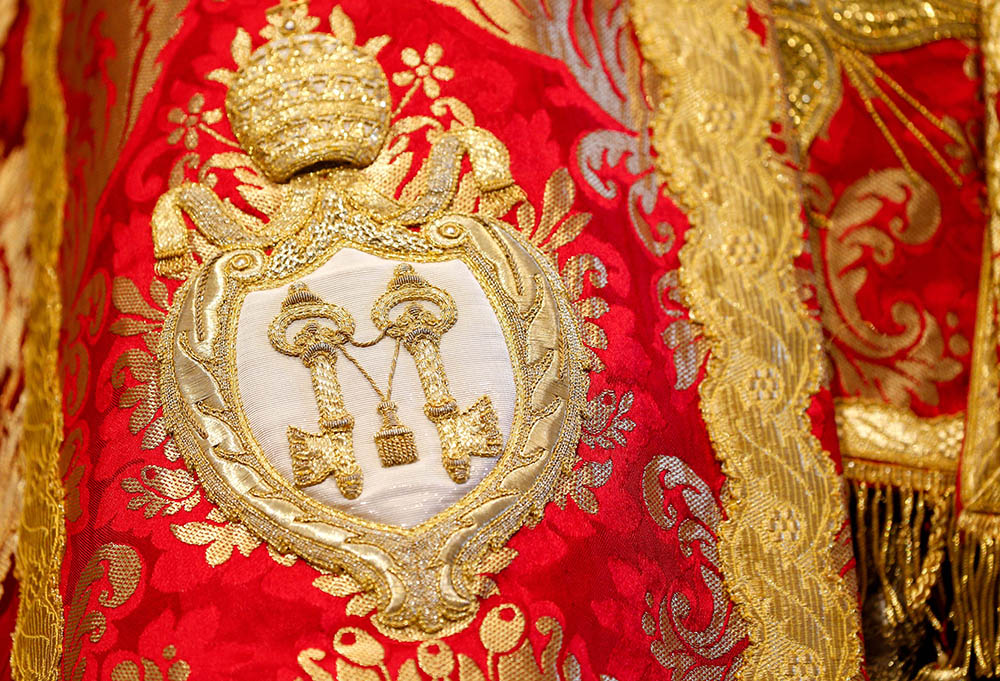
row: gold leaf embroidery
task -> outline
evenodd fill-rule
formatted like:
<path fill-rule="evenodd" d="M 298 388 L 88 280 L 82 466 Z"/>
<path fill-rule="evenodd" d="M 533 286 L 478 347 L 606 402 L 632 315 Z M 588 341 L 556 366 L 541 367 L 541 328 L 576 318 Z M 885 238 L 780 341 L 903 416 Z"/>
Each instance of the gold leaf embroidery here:
<path fill-rule="evenodd" d="M 207 522 L 196 521 L 183 524 L 172 524 L 170 528 L 173 534 L 181 541 L 191 545 L 206 546 L 205 560 L 210 566 L 215 567 L 228 561 L 236 550 L 245 557 L 249 557 L 250 553 L 261 545 L 261 540 L 248 532 L 241 523 L 226 520 L 225 516 L 217 509 L 212 509 L 206 516 Z M 273 560 L 280 565 L 287 566 L 294 564 L 297 556 L 282 554 L 268 546 L 268 553 Z"/>
<path fill-rule="evenodd" d="M 580 323 L 581 331 L 592 371 L 602 372 L 605 364 L 593 350 L 598 349 L 608 349 L 607 333 L 595 322 L 610 310 L 607 302 L 597 296 L 584 296 L 585 282 L 589 281 L 593 288 L 604 288 L 607 284 L 607 271 L 605 265 L 598 257 L 591 254 L 578 254 L 565 259 L 561 274 Z"/>
<path fill-rule="evenodd" d="M 129 429 L 134 435 L 144 431 L 140 445 L 143 450 L 155 449 L 166 441 L 164 452 L 169 461 L 177 461 L 180 452 L 167 440 L 167 433 L 162 416 L 155 417 L 160 405 L 158 381 L 159 369 L 157 361 L 153 353 L 159 342 L 160 334 L 166 314 L 164 310 L 170 307 L 168 288 L 158 279 L 152 279 L 149 288 L 149 303 L 132 280 L 125 277 L 116 277 L 112 284 L 112 302 L 122 314 L 110 326 L 111 332 L 123 336 L 141 336 L 146 347 L 128 348 L 117 358 L 111 372 L 111 383 L 116 392 L 119 408 L 133 410 L 129 417 Z"/>
<path fill-rule="evenodd" d="M 518 227 L 531 243 L 554 258 L 557 250 L 575 239 L 589 222 L 592 216 L 588 213 L 572 212 L 572 207 L 576 194 L 575 185 L 567 168 L 561 167 L 556 169 L 548 179 L 544 189 L 541 216 L 535 224 L 536 214 L 533 206 L 526 201 L 519 205 L 517 212 L 517 221 Z"/>
<path fill-rule="evenodd" d="M 610 449 L 627 446 L 625 433 L 634 429 L 636 423 L 625 416 L 633 405 L 635 395 L 630 391 L 623 393 L 620 399 L 612 389 L 605 389 L 588 402 L 581 439 L 589 446 L 604 449 Z"/>
<path fill-rule="evenodd" d="M 190 511 L 200 502 L 200 496 L 195 479 L 186 469 L 169 469 L 154 465 L 147 465 L 142 468 L 139 478 L 125 478 L 120 485 L 125 491 L 136 495 L 130 499 L 127 506 L 132 510 L 142 509 L 146 518 L 150 518 L 161 512 L 165 516 L 177 514 L 180 510 Z"/>

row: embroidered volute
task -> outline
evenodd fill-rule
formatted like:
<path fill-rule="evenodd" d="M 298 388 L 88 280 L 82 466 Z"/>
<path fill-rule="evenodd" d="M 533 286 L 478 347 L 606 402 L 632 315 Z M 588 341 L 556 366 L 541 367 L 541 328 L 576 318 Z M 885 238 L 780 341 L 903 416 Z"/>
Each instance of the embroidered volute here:
<path fill-rule="evenodd" d="M 261 220 L 204 183 L 182 183 L 160 197 L 151 222 L 159 274 L 186 280 L 175 296 L 160 340 L 161 394 L 172 435 L 213 502 L 280 553 L 295 553 L 322 570 L 348 574 L 378 602 L 375 624 L 400 639 L 463 626 L 476 614 L 482 565 L 523 525 L 536 523 L 548 502 L 566 494 L 573 472 L 587 390 L 587 357 L 576 318 L 552 260 L 499 218 L 525 196 L 510 175 L 508 150 L 489 131 L 457 124 L 439 134 L 422 170 L 427 189 L 413 201 L 398 200 L 375 184 L 365 170 L 383 151 L 392 108 L 385 76 L 377 60 L 378 38 L 360 47 L 319 32 L 301 2 L 284 2 L 268 12 L 267 43 L 251 53 L 248 34 L 241 30 L 232 44 L 238 71 L 216 70 L 209 76 L 230 86 L 226 109 L 246 163 L 277 197 Z M 372 476 L 426 465 L 421 476 L 397 478 L 393 491 L 423 483 L 457 491 L 456 501 L 407 526 L 379 521 L 378 510 L 393 499 L 366 485 Z M 484 388 L 474 380 L 483 341 L 494 330 L 510 388 Z M 475 213 L 451 212 L 465 157 L 480 198 Z M 261 439 L 261 411 L 273 412 L 287 430 L 287 441 Z M 261 371 L 273 372 L 274 396 L 259 410 Z M 283 399 L 293 394 L 312 416 L 301 419 Z M 403 370 L 416 372 L 412 383 L 400 383 Z M 490 323 L 477 323 L 476 300 Z M 388 371 L 371 355 L 384 350 Z M 424 424 L 436 430 L 437 438 L 422 435 Z M 376 413 L 381 426 L 361 426 Z"/>

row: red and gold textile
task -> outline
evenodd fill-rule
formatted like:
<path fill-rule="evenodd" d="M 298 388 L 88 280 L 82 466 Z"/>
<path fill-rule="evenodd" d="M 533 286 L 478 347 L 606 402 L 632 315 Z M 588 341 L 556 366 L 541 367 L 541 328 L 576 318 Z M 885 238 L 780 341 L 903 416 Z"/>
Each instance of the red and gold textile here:
<path fill-rule="evenodd" d="M 991 5 L 965 1 L 913 2 L 901 1 L 835 4 L 776 2 L 775 16 L 787 93 L 807 172 L 804 183 L 820 306 L 832 362 L 832 389 L 845 472 L 852 489 L 851 506 L 862 596 L 868 670 L 873 679 L 938 678 L 995 678 L 1000 672 L 996 650 L 995 512 L 988 490 L 995 463 L 995 354 L 986 338 L 993 337 L 992 230 L 984 229 L 997 204 L 994 186 L 995 116 L 982 102 L 995 97 L 996 79 L 991 50 L 995 29 Z"/>
<path fill-rule="evenodd" d="M 392 99 L 390 141 L 366 173 L 385 198 L 408 205 L 421 198 L 436 143 L 477 128 L 492 134 L 509 153 L 510 186 L 483 187 L 475 155 L 457 169 L 452 212 L 496 217 L 554 264 L 577 322 L 591 373 L 576 462 L 541 509 L 479 562 L 475 613 L 435 631 L 384 625 L 378 592 L 352 571 L 322 570 L 224 514 L 186 461 L 165 414 L 164 352 L 178 302 L 190 287 L 151 227 L 159 198 L 194 183 L 225 199 L 224 206 L 266 224 L 282 187 L 248 166 L 226 114 L 228 72 L 287 27 L 284 19 L 269 22 L 260 0 L 73 0 L 58 2 L 32 2 L 24 68 L 32 91 L 28 146 L 36 207 L 32 247 L 39 266 L 25 357 L 28 427 L 22 444 L 26 495 L 18 554 L 22 595 L 12 658 L 15 678 L 101 680 L 245 678 L 382 680 L 671 679 L 862 679 L 854 564 L 839 467 L 831 393 L 824 388 L 820 324 L 788 126 L 785 122 L 769 12 L 722 0 L 608 2 L 341 2 L 281 3 L 296 21 L 376 54 Z M 198 266 L 227 250 L 192 221 L 181 238 Z M 958 306 L 951 334 L 972 335 L 969 308 Z M 959 380 L 939 388 L 943 414 L 954 406 Z"/>

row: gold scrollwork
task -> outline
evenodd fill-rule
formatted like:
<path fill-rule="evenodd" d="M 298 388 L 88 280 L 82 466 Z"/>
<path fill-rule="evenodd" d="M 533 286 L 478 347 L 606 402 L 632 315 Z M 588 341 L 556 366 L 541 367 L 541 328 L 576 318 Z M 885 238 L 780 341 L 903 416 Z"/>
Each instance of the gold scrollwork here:
<path fill-rule="evenodd" d="M 122 606 L 133 596 L 137 589 L 142 575 L 142 563 L 136 550 L 128 545 L 111 543 L 98 547 L 78 576 L 77 583 L 66 617 L 66 647 L 62 656 L 61 676 L 66 679 L 84 678 L 87 660 L 81 655 L 85 637 L 93 644 L 101 640 L 107 625 L 107 618 L 102 609 L 110 610 Z M 103 578 L 107 579 L 109 588 L 103 589 L 97 599 L 100 608 L 91 609 L 92 591 L 96 583 Z"/>
<path fill-rule="evenodd" d="M 891 263 L 898 248 L 923 244 L 933 238 L 942 224 L 940 200 L 930 183 L 897 167 L 871 173 L 850 186 L 831 209 L 828 217 L 818 213 L 812 214 L 820 229 L 813 230 L 813 241 L 822 278 L 826 285 L 818 287 L 824 326 L 833 337 L 831 351 L 844 391 L 848 394 L 901 407 L 909 406 L 911 395 L 932 406 L 938 402 L 937 383 L 953 379 L 961 372 L 961 362 L 946 355 L 944 338 L 940 326 L 932 315 L 903 300 L 893 303 L 891 310 L 892 321 L 902 329 L 897 333 L 872 325 L 859 307 L 858 296 L 868 279 L 869 253 L 877 266 Z M 888 209 L 894 212 L 884 228 L 874 221 Z"/>
<path fill-rule="evenodd" d="M 468 615 L 475 599 L 469 600 L 475 576 L 467 570 L 488 547 L 499 545 L 520 524 L 540 516 L 544 504 L 563 488 L 561 478 L 571 472 L 584 407 L 587 382 L 582 363 L 583 353 L 575 316 L 550 261 L 496 221 L 454 215 L 426 227 L 419 240 L 405 228 L 352 218 L 356 231 L 340 234 L 332 226 L 345 223 L 345 207 L 331 194 L 315 217 L 313 243 L 325 243 L 324 251 L 315 250 L 314 266 L 344 247 L 411 261 L 461 260 L 474 272 L 497 312 L 514 362 L 518 399 L 515 424 L 493 473 L 456 505 L 412 531 L 365 522 L 311 500 L 275 473 L 265 462 L 240 413 L 234 367 L 234 340 L 240 302 L 250 289 L 275 287 L 298 273 L 288 270 L 280 247 L 269 257 L 253 250 L 228 251 L 209 263 L 178 292 L 161 338 L 161 376 L 164 407 L 179 445 L 209 494 L 230 517 L 240 521 L 282 553 L 293 551 L 323 568 L 346 568 L 360 583 L 376 592 L 381 623 L 395 627 L 417 625 L 430 631 Z M 434 567 L 427 557 L 442 552 L 449 558 L 444 567 Z"/>

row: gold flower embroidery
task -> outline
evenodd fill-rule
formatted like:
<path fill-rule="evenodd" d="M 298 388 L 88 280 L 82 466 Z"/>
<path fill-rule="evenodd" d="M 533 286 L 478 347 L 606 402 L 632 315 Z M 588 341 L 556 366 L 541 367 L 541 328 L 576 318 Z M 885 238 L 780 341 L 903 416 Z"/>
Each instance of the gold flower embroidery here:
<path fill-rule="evenodd" d="M 198 146 L 198 130 L 211 133 L 207 126 L 217 123 L 222 119 L 222 112 L 219 108 L 203 111 L 205 100 L 201 93 L 196 93 L 190 99 L 185 111 L 178 107 L 171 109 L 168 113 L 168 120 L 179 126 L 169 134 L 167 139 L 170 144 L 177 144 L 183 137 L 184 145 L 187 149 L 192 150 Z"/>
<path fill-rule="evenodd" d="M 454 77 L 455 73 L 451 67 L 438 65 L 443 55 L 443 48 L 438 43 L 432 43 L 427 48 L 422 59 L 415 49 L 409 47 L 402 49 L 401 56 L 403 63 L 411 69 L 393 74 L 392 80 L 396 85 L 403 86 L 412 84 L 410 91 L 405 95 L 399 109 L 408 100 L 416 88 L 422 84 L 425 95 L 432 99 L 436 99 L 441 93 L 439 81 L 449 81 Z"/>
<path fill-rule="evenodd" d="M 308 15 L 308 4 L 303 0 L 282 0 L 277 6 L 270 8 L 267 12 L 267 19 L 268 25 L 260 31 L 260 35 L 267 40 L 271 40 L 297 33 L 305 33 L 313 30 L 319 25 L 319 19 Z"/>

